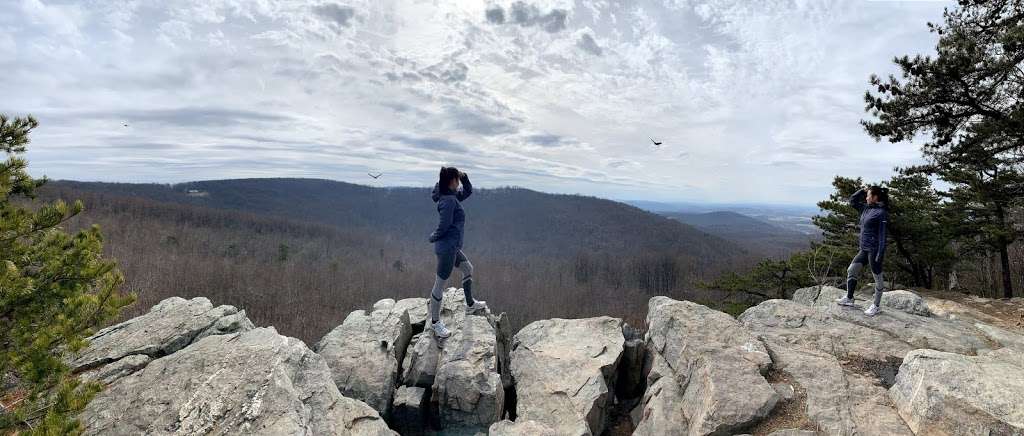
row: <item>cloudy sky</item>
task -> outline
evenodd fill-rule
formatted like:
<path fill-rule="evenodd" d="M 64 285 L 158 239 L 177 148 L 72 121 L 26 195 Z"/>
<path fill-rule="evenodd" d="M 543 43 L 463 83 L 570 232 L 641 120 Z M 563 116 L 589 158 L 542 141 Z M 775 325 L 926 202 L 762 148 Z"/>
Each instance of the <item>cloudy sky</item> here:
<path fill-rule="evenodd" d="M 459 166 L 481 187 L 516 185 L 551 192 L 578 193 L 618 199 L 740 201 L 812 204 L 827 194 L 835 174 L 878 180 L 919 156 L 915 145 L 874 143 L 857 124 L 864 116 L 862 99 L 870 73 L 890 74 L 892 56 L 933 52 L 935 39 L 924 23 L 939 20 L 946 1 L 672 0 L 645 1 L 561 0 L 494 1 L 352 0 L 308 1 L 278 0 L 5 0 L 0 17 L 0 111 L 13 115 L 31 113 L 41 120 L 29 152 L 34 175 L 80 180 L 173 182 L 238 177 L 315 177 L 378 185 L 427 186 L 443 163 Z M 368 171 L 385 173 L 377 182 L 366 176 Z M 657 150 L 647 137 L 665 142 Z"/>

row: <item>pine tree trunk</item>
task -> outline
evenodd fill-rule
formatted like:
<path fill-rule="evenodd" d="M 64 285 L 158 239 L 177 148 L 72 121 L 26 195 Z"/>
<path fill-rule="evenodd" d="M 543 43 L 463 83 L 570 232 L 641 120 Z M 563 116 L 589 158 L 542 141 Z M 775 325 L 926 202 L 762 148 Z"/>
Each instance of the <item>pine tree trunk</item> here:
<path fill-rule="evenodd" d="M 1000 243 L 1000 256 L 1003 287 L 1003 298 L 1013 298 L 1012 279 L 1009 260 L 1008 245 L 1004 238 L 1000 238 L 999 245 Z"/>

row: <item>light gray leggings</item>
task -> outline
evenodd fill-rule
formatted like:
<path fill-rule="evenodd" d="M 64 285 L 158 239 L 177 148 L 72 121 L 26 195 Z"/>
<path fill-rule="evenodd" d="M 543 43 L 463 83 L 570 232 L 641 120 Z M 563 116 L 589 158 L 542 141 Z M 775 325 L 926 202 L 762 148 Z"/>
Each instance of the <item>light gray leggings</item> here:
<path fill-rule="evenodd" d="M 462 286 L 465 296 L 467 305 L 475 304 L 471 294 L 473 266 L 471 263 L 460 250 L 460 251 L 453 255 L 438 255 L 438 268 L 429 303 L 429 310 L 432 322 L 437 322 L 440 318 L 440 313 L 445 283 L 449 277 L 454 266 L 458 267 L 462 273 Z"/>
<path fill-rule="evenodd" d="M 857 281 L 866 262 L 870 264 L 875 282 L 874 298 L 873 302 L 876 307 L 880 307 L 880 303 L 884 288 L 884 279 L 881 268 L 880 262 L 875 263 L 875 258 L 872 251 L 866 250 L 861 250 L 848 267 L 847 284 L 847 298 L 852 299 L 857 285 Z"/>

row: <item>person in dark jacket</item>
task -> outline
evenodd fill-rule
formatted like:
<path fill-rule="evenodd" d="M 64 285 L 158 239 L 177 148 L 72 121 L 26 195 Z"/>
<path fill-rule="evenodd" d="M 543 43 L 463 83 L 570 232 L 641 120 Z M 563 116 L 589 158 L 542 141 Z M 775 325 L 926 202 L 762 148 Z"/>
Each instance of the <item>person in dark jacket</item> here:
<path fill-rule="evenodd" d="M 439 180 L 432 193 L 432 200 L 436 202 L 439 215 L 438 227 L 430 234 L 429 241 L 433 243 L 437 262 L 436 276 L 429 303 L 429 311 L 431 319 L 431 327 L 438 338 L 447 338 L 451 334 L 440 318 L 440 312 L 444 285 L 455 267 L 459 268 L 463 274 L 462 285 L 467 306 L 466 311 L 467 315 L 487 308 L 483 300 L 475 300 L 472 295 L 472 278 L 473 266 L 462 251 L 462 245 L 466 215 L 461 203 L 472 194 L 472 186 L 467 175 L 454 167 L 442 167 L 439 176 Z M 461 182 L 462 190 L 458 189 Z"/>
<path fill-rule="evenodd" d="M 879 313 L 881 297 L 884 290 L 884 282 L 882 272 L 882 267 L 886 245 L 886 227 L 888 223 L 888 193 L 886 189 L 876 186 L 859 189 L 849 198 L 850 205 L 860 212 L 860 227 L 859 250 L 849 267 L 846 284 L 847 296 L 837 300 L 838 305 L 849 306 L 854 306 L 854 292 L 856 288 L 858 279 L 865 264 L 869 265 L 875 280 L 875 288 L 873 303 L 864 313 L 869 316 L 873 316 Z"/>

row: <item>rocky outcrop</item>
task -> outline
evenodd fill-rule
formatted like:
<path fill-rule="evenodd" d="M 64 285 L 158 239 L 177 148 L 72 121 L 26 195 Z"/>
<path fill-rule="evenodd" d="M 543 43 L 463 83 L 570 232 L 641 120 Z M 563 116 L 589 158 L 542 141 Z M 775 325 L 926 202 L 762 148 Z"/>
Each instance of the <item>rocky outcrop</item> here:
<path fill-rule="evenodd" d="M 671 433 L 691 435 L 727 434 L 746 427 L 766 417 L 780 398 L 763 376 L 773 363 L 761 341 L 730 316 L 692 302 L 671 300 L 665 297 L 655 297 L 650 300 L 647 318 L 647 351 L 660 375 L 658 388 L 649 384 L 648 390 L 661 389 L 659 394 L 646 396 L 639 417 L 638 430 L 643 429 L 642 434 L 666 434 L 647 432 L 655 430 L 669 430 L 666 425 L 647 425 L 643 421 L 654 416 L 681 426 Z"/>
<path fill-rule="evenodd" d="M 788 343 L 774 337 L 765 341 L 775 366 L 774 370 L 787 374 L 806 391 L 806 408 L 802 411 L 813 424 L 825 434 L 845 436 L 864 435 L 908 435 L 912 434 L 891 406 L 886 396 L 886 390 L 877 379 L 846 369 L 835 356 L 822 351 Z"/>
<path fill-rule="evenodd" d="M 906 356 L 889 393 L 900 415 L 916 434 L 997 435 L 1024 435 L 1024 352 L 1007 347 L 978 356 L 968 356 L 931 350 L 915 350 Z"/>
<path fill-rule="evenodd" d="M 393 300 L 382 300 L 376 304 L 371 312 L 360 310 L 351 312 L 342 324 L 325 335 L 315 346 L 315 351 L 324 358 L 331 370 L 334 382 L 343 395 L 366 402 L 383 416 L 387 417 L 391 407 L 393 393 L 399 373 L 399 365 L 403 360 L 411 335 L 409 316 L 405 309 L 397 310 Z"/>
<path fill-rule="evenodd" d="M 449 432 L 464 432 L 485 431 L 491 424 L 500 420 L 504 411 L 504 391 L 500 375 L 499 360 L 497 353 L 497 340 L 490 313 L 469 315 L 465 313 L 465 299 L 462 290 L 451 288 L 444 293 L 441 317 L 452 332 L 451 336 L 443 341 L 432 391 L 432 402 L 438 406 L 440 425 Z"/>
<path fill-rule="evenodd" d="M 956 304 L 906 291 L 887 292 L 880 315 L 867 318 L 860 309 L 836 306 L 841 290 L 826 286 L 797 290 L 792 300 L 768 300 L 748 309 L 736 319 L 699 304 L 656 296 L 649 301 L 645 332 L 626 326 L 616 317 L 536 320 L 513 335 L 506 316 L 487 313 L 466 314 L 461 289 L 446 291 L 441 315 L 453 333 L 447 340 L 437 340 L 429 330 L 414 335 L 426 321 L 426 299 L 379 300 L 370 311 L 356 310 L 319 342 L 314 353 L 300 341 L 277 334 L 273 328 L 255 328 L 242 311 L 230 306 L 213 307 L 207 299 L 166 299 L 144 315 L 100 331 L 82 353 L 67 360 L 80 377 L 107 385 L 80 416 L 85 434 L 258 434 L 391 435 L 395 434 L 498 435 L 719 435 L 749 433 L 759 435 L 1024 435 L 1024 335 L 1014 319 L 1019 302 L 965 298 Z M 984 311 L 998 307 L 994 317 Z"/>
<path fill-rule="evenodd" d="M 963 354 L 975 354 L 981 350 L 993 348 L 988 338 L 969 323 L 940 319 L 908 313 L 901 310 L 883 308 L 884 316 L 865 317 L 862 311 L 867 307 L 846 307 L 835 304 L 835 300 L 845 295 L 845 291 L 829 286 L 800 289 L 794 295 L 793 300 L 814 308 L 820 313 L 826 314 L 831 318 L 845 321 L 893 338 L 911 348 L 928 348 Z M 818 289 L 817 294 L 812 294 L 814 289 Z M 901 352 L 898 357 L 902 357 L 905 352 Z"/>
<path fill-rule="evenodd" d="M 141 368 L 150 360 L 173 353 L 206 336 L 245 331 L 255 328 L 244 313 L 234 307 L 225 305 L 214 307 L 208 299 L 200 297 L 189 300 L 173 297 L 162 301 L 150 309 L 148 313 L 101 330 L 89 338 L 89 346 L 69 362 L 73 371 L 80 372 L 110 364 L 129 356 L 138 356 L 113 368 L 95 371 L 103 373 L 86 376 L 88 378 L 110 382 Z"/>
<path fill-rule="evenodd" d="M 513 338 L 511 357 L 512 376 L 516 381 L 518 419 L 538 421 L 561 435 L 599 435 L 603 433 L 609 407 L 614 396 L 610 390 L 614 388 L 618 365 L 623 349 L 622 321 L 616 318 L 598 317 L 583 319 L 552 319 L 533 322 L 519 331 Z"/>
<path fill-rule="evenodd" d="M 377 412 L 362 402 L 342 396 L 331 380 L 330 371 L 322 358 L 310 350 L 299 340 L 279 335 L 273 328 L 260 328 L 239 333 L 206 337 L 172 354 L 153 360 L 141 370 L 117 380 L 90 402 L 80 417 L 86 435 L 188 435 L 211 434 L 234 435 L 331 434 L 366 435 L 393 435 Z"/>

